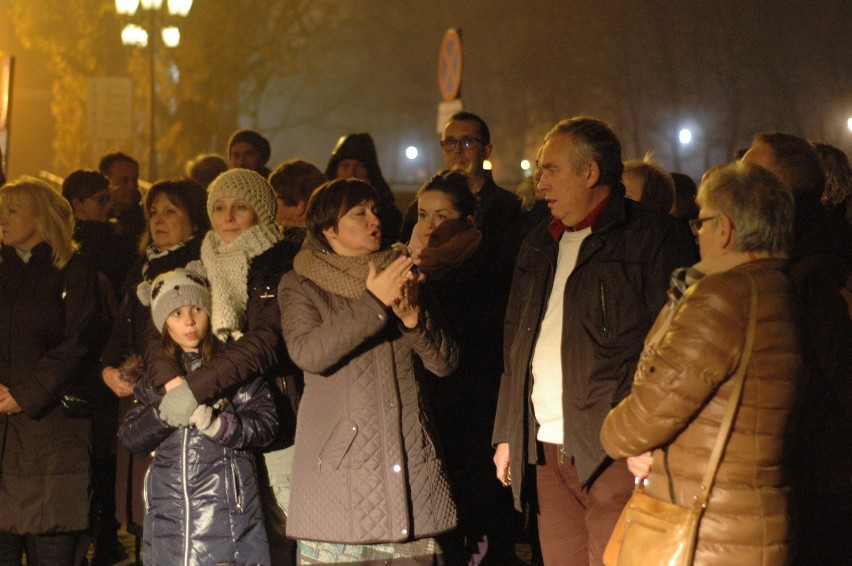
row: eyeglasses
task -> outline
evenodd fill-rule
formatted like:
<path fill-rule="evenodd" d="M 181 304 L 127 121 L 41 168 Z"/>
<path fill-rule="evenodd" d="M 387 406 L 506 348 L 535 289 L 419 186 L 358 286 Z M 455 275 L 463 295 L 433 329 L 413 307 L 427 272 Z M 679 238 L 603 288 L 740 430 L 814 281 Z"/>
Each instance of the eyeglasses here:
<path fill-rule="evenodd" d="M 697 237 L 699 231 L 702 227 L 704 223 L 713 220 L 718 219 L 720 215 L 709 216 L 711 217 L 698 218 L 689 220 L 688 223 L 693 234 Z"/>
<path fill-rule="evenodd" d="M 105 205 L 109 203 L 111 199 L 111 195 L 107 193 L 106 193 L 99 196 L 94 195 L 88 198 L 95 200 L 97 203 L 101 205 Z"/>
<path fill-rule="evenodd" d="M 484 142 L 477 138 L 466 136 L 460 139 L 452 138 L 443 139 L 440 142 L 441 147 L 446 151 L 455 151 L 460 143 L 463 150 L 469 150 L 477 146 L 475 144 L 483 144 Z"/>

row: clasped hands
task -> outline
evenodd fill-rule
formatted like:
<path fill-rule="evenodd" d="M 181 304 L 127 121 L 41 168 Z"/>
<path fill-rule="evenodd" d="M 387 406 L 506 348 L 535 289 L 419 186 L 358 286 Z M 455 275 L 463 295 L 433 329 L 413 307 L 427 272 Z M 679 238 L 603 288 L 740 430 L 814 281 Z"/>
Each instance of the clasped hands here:
<path fill-rule="evenodd" d="M 387 307 L 391 307 L 393 311 L 407 328 L 416 328 L 419 318 L 419 277 L 412 271 L 413 261 L 410 257 L 400 256 L 379 273 L 376 266 L 371 260 L 365 287 Z"/>

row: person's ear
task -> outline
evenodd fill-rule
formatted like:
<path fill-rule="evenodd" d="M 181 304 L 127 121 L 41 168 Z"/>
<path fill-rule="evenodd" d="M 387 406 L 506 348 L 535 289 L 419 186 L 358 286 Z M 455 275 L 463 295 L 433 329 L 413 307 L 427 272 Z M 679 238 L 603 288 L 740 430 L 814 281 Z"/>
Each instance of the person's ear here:
<path fill-rule="evenodd" d="M 718 225 L 719 235 L 723 243 L 723 250 L 729 250 L 734 245 L 734 227 L 730 218 L 724 214 L 720 214 L 718 221 Z"/>
<path fill-rule="evenodd" d="M 493 144 L 485 144 L 483 147 L 483 160 L 485 160 L 489 159 L 491 153 L 493 148 Z"/>
<path fill-rule="evenodd" d="M 326 239 L 329 243 L 332 239 L 336 239 L 337 235 L 337 234 L 336 230 L 332 227 L 328 227 L 330 228 L 324 228 L 322 232 Z"/>
<path fill-rule="evenodd" d="M 587 164 L 585 171 L 586 175 L 586 184 L 588 188 L 595 187 L 599 183 L 600 177 L 600 168 L 597 162 L 591 159 L 590 159 Z"/>

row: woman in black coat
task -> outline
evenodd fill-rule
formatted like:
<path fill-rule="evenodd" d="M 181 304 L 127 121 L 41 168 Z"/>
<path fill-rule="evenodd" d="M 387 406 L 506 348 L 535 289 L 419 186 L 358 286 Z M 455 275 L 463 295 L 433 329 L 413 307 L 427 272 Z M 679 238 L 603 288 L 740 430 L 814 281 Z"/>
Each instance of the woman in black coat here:
<path fill-rule="evenodd" d="M 413 229 L 410 250 L 425 278 L 424 291 L 438 305 L 448 331 L 458 343 L 460 352 L 459 368 L 447 379 L 439 379 L 424 371 L 427 382 L 451 487 L 459 509 L 459 532 L 465 543 L 466 560 L 484 554 L 488 563 L 511 564 L 515 562 L 513 523 L 515 516 L 510 496 L 491 475 L 493 451 L 490 441 L 502 366 L 502 314 L 497 293 L 491 292 L 493 266 L 488 265 L 480 246 L 483 237 L 473 221 L 476 203 L 464 174 L 457 171 L 442 171 L 425 184 L 416 195 L 418 222 Z"/>
<path fill-rule="evenodd" d="M 141 303 L 137 293 L 137 286 L 143 282 L 150 282 L 159 275 L 199 260 L 201 240 L 209 228 L 209 221 L 206 214 L 206 192 L 199 184 L 188 179 L 156 182 L 146 194 L 144 208 L 149 226 L 140 244 L 142 257 L 132 268 L 124 285 L 119 311 L 109 339 L 101 355 L 102 378 L 109 388 L 121 399 L 118 418 L 122 418 L 133 405 L 133 384 L 141 369 L 141 356 L 144 352 L 150 319 L 150 310 L 147 302 Z M 117 519 L 127 521 L 128 531 L 138 536 L 142 534 L 143 509 L 141 500 L 142 479 L 150 459 L 135 457 L 119 444 L 117 448 L 117 480 L 116 485 Z"/>
<path fill-rule="evenodd" d="M 96 275 L 72 252 L 73 217 L 69 203 L 41 181 L 26 177 L 0 188 L 0 227 L 3 241 L 0 250 L 0 564 L 20 566 L 24 547 L 29 565 L 72 566 L 77 535 L 88 526 L 89 453 L 91 428 L 89 419 L 67 417 L 60 402 L 65 391 L 84 375 L 79 370 L 97 330 L 98 306 Z"/>

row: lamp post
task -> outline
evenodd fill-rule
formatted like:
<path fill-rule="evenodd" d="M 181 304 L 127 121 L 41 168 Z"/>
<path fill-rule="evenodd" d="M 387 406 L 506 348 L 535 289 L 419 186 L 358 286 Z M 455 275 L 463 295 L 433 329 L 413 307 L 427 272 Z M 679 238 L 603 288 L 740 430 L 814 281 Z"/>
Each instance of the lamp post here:
<path fill-rule="evenodd" d="M 142 48 L 148 48 L 149 64 L 149 158 L 148 178 L 152 182 L 156 181 L 158 174 L 156 151 L 156 77 L 155 70 L 157 46 L 157 35 L 161 36 L 163 45 L 170 48 L 177 47 L 180 41 L 180 32 L 177 26 L 162 26 L 161 15 L 163 0 L 115 0 L 116 10 L 119 15 L 130 18 L 134 16 L 141 4 L 142 10 L 147 13 L 147 28 L 133 23 L 126 24 L 121 33 L 122 43 Z M 170 16 L 187 17 L 194 0 L 167 0 L 167 9 Z"/>

